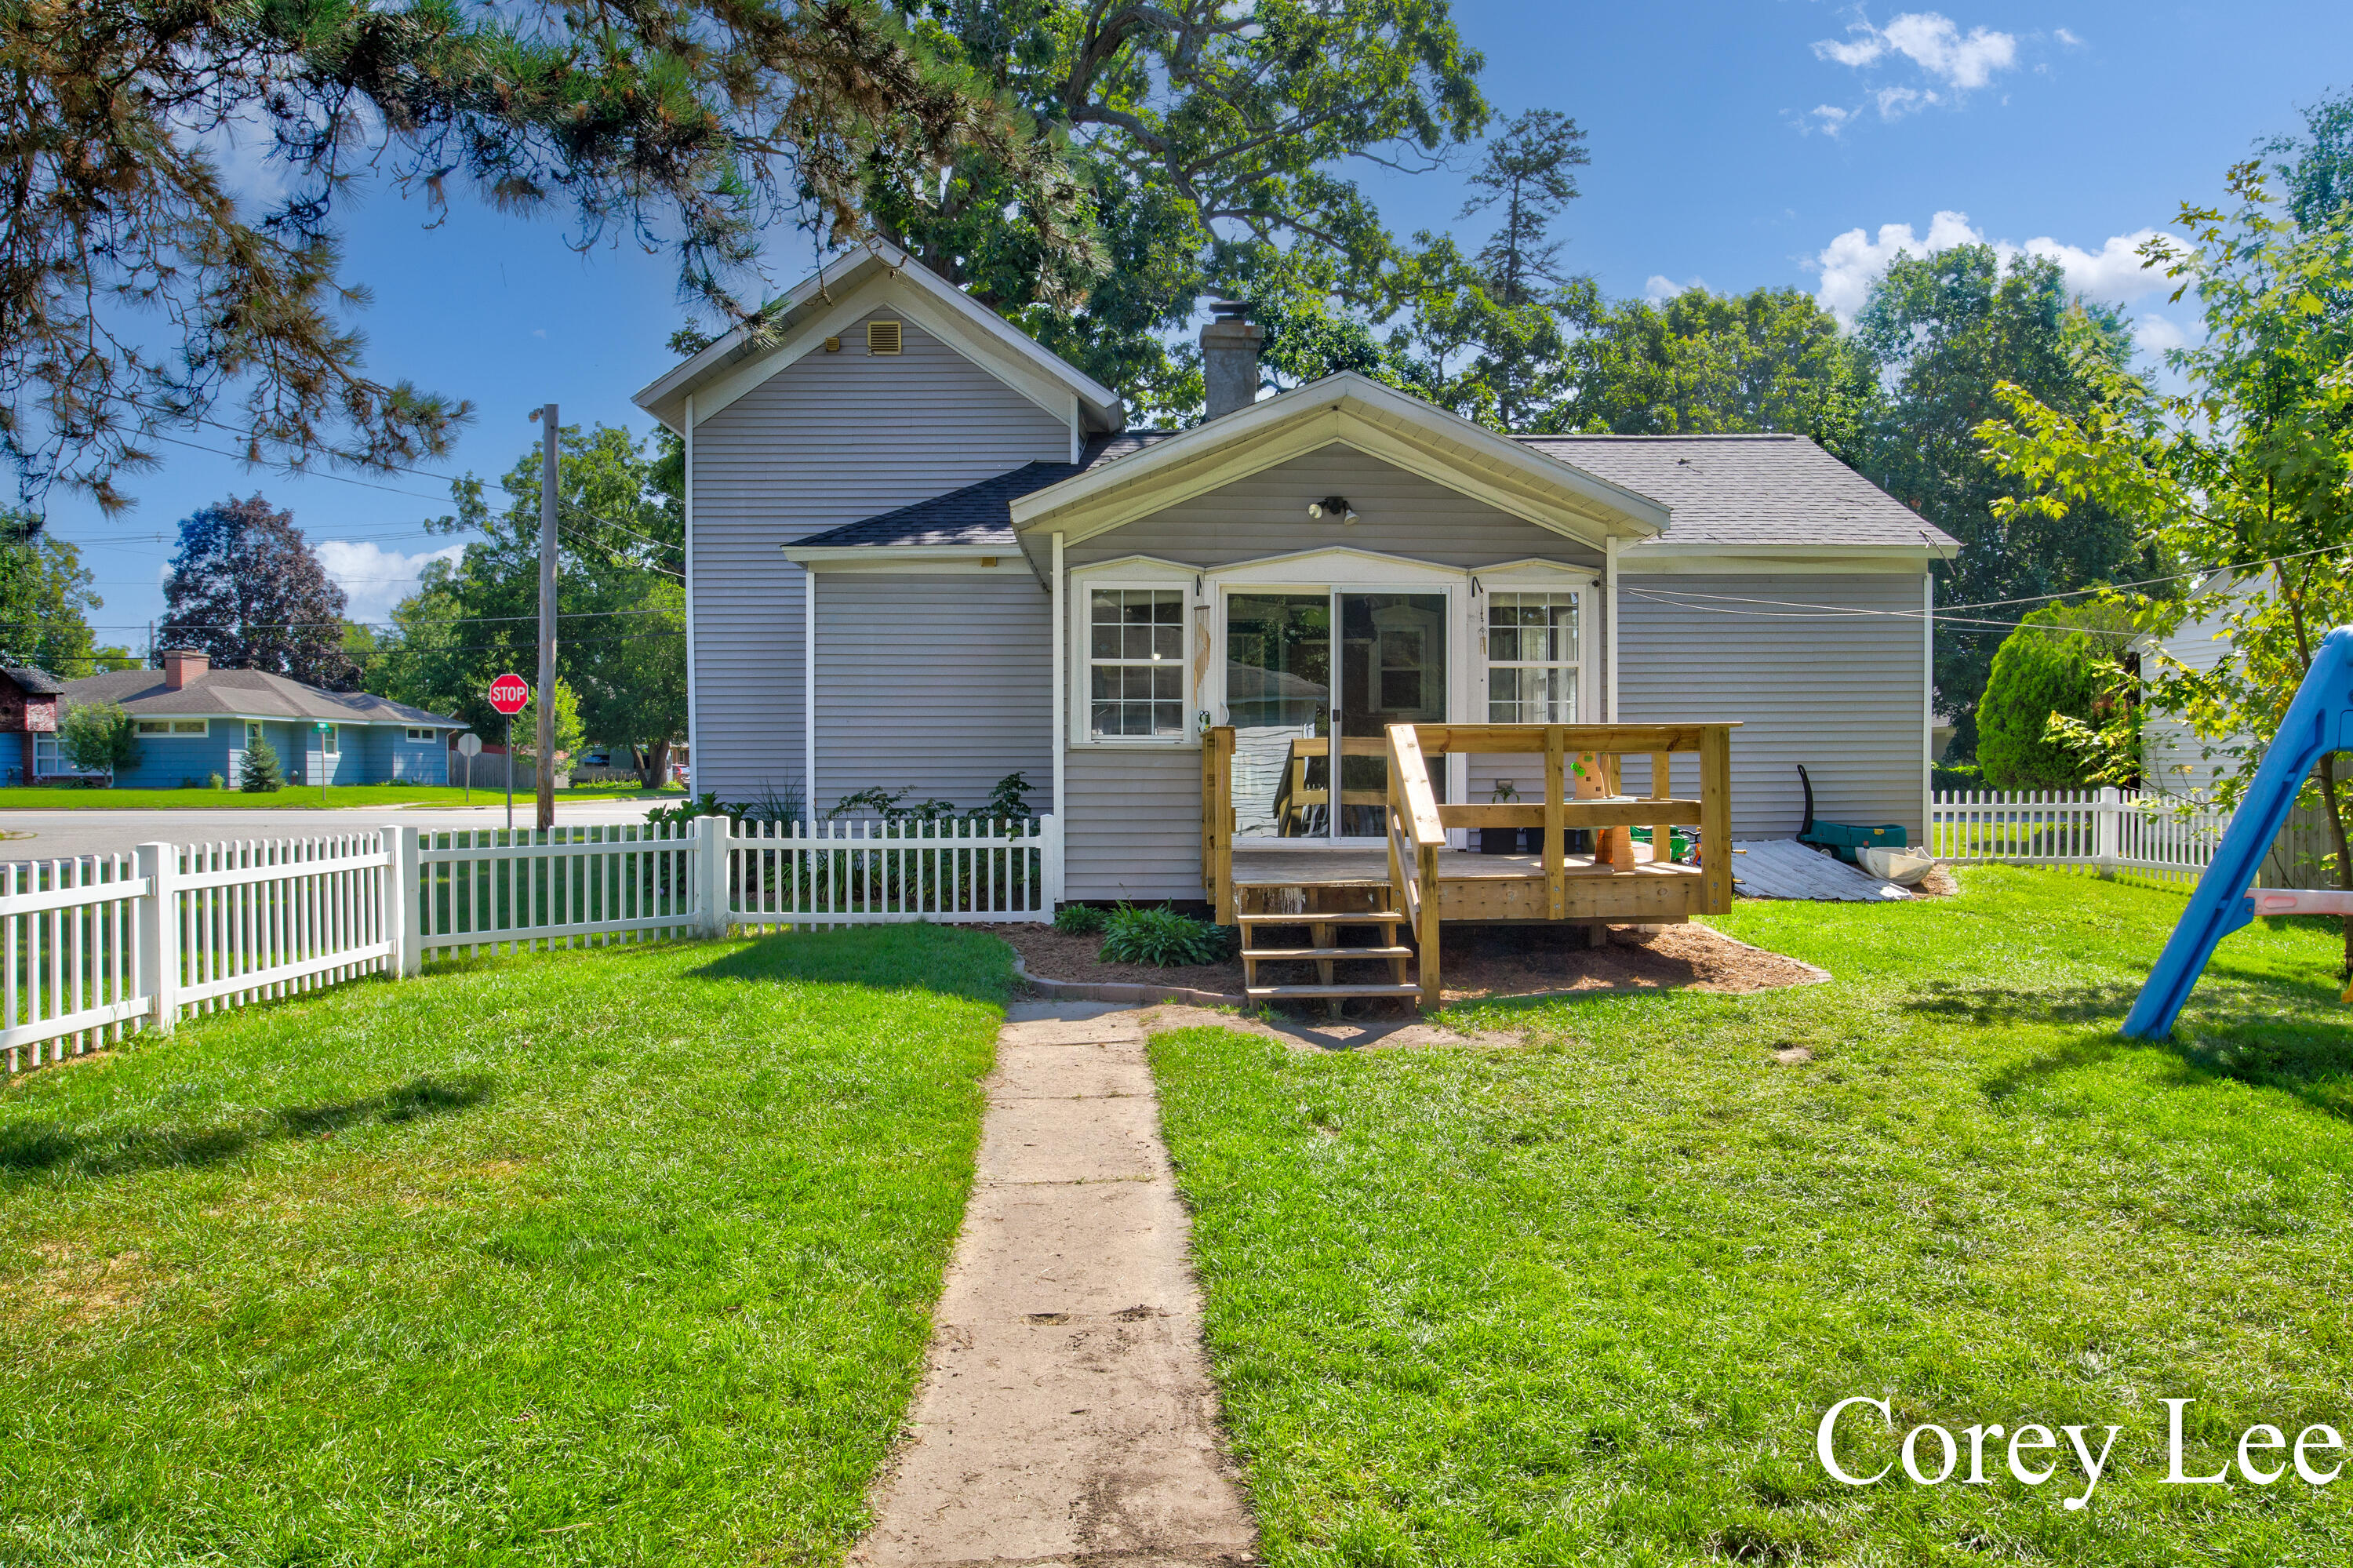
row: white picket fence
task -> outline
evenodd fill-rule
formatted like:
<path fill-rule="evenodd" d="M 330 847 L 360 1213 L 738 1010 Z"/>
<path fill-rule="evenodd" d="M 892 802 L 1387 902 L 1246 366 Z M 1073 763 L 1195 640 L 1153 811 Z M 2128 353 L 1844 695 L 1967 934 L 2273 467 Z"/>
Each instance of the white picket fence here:
<path fill-rule="evenodd" d="M 706 817 L 683 826 L 591 826 L 511 832 L 424 832 L 408 826 L 327 837 L 184 845 L 145 843 L 131 854 L 0 865 L 0 1070 L 9 1073 L 94 1050 L 137 1028 L 169 1032 L 182 1017 L 280 997 L 373 974 L 417 975 L 430 959 L 550 948 L 723 936 L 728 931 L 906 921 L 983 923 L 1050 920 L 1061 877 L 1060 823 L 1053 817 L 1000 824 L 733 824 Z"/>
<path fill-rule="evenodd" d="M 1936 792 L 1930 796 L 1930 852 L 1953 863 L 1992 862 L 2130 871 L 2165 880 L 2194 881 L 2210 861 L 2230 822 L 2230 813 L 2166 796 L 2105 789 L 2071 790 Z"/>

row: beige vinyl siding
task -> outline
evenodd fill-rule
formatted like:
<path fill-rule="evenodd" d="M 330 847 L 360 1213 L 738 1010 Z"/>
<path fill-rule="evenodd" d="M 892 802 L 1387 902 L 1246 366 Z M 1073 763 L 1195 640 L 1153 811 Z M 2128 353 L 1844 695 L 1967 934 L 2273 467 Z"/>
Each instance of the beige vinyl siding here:
<path fill-rule="evenodd" d="M 839 353 L 811 352 L 696 427 L 692 603 L 696 646 L 695 786 L 741 800 L 799 780 L 803 771 L 802 573 L 778 553 L 783 544 L 897 508 L 1037 461 L 1068 461 L 1071 428 L 909 321 L 899 355 L 869 356 L 864 320 L 899 318 L 880 308 L 843 333 Z"/>
<path fill-rule="evenodd" d="M 1051 689 L 1049 595 L 1029 574 L 914 576 L 820 573 L 818 599 L 818 745 L 816 807 L 821 810 L 841 796 L 870 787 L 913 789 L 913 800 L 941 798 L 965 808 L 980 805 L 1005 774 L 1026 771 L 1034 810 L 1051 810 Z"/>
<path fill-rule="evenodd" d="M 1802 823 L 1803 797 L 1796 765 L 1809 768 L 1820 819 L 1858 823 L 1904 823 L 1919 843 L 1926 774 L 1923 721 L 1922 578 L 1917 575 L 1629 575 L 1621 581 L 1619 654 L 1624 680 L 1619 716 L 1622 722 L 1739 721 L 1732 739 L 1733 832 L 1740 838 L 1789 837 Z M 1677 758 L 1676 791 L 1696 792 L 1695 758 Z M 1648 765 L 1630 760 L 1625 782 L 1647 790 Z M 1733 599 L 1834 607 L 1829 612 L 1791 610 Z M 1684 598 L 1680 606 L 1644 598 L 1646 592 Z"/>
<path fill-rule="evenodd" d="M 1072 900 L 1198 900 L 1204 896 L 1199 866 L 1200 801 L 1198 749 L 1094 749 L 1071 748 L 1066 764 L 1070 807 L 1065 818 L 1065 896 Z"/>
<path fill-rule="evenodd" d="M 1355 449 L 1337 442 L 1071 546 L 1065 559 L 1071 567 L 1141 554 L 1189 565 L 1214 566 L 1301 551 L 1341 546 L 1465 567 L 1536 557 L 1598 568 L 1602 557 L 1597 549 L 1482 503 Z M 1345 498 L 1360 516 L 1355 524 L 1307 517 L 1306 504 L 1332 494 Z"/>

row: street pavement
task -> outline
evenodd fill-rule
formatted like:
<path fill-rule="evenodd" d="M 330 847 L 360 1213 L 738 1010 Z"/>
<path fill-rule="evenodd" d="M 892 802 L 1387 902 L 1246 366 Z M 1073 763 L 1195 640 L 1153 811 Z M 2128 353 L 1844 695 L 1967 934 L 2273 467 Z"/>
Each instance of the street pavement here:
<path fill-rule="evenodd" d="M 142 842 L 200 843 L 248 839 L 303 837 L 402 824 L 437 831 L 501 828 L 507 824 L 502 796 L 499 804 L 470 809 L 375 807 L 344 809 L 0 810 L 0 830 L 30 836 L 0 839 L 0 863 L 129 852 Z M 559 802 L 555 818 L 559 825 L 643 822 L 649 805 L 638 800 Z M 532 798 L 519 795 L 515 806 L 515 825 L 528 828 L 533 821 Z"/>

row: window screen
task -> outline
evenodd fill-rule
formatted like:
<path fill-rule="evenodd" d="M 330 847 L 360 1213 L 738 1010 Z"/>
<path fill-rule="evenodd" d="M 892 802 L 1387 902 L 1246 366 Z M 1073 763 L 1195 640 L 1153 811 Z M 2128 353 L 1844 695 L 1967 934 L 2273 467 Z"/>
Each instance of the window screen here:
<path fill-rule="evenodd" d="M 1488 595 L 1488 646 L 1490 723 L 1572 724 L 1577 720 L 1579 597 L 1574 590 L 1535 593 L 1494 593 Z"/>

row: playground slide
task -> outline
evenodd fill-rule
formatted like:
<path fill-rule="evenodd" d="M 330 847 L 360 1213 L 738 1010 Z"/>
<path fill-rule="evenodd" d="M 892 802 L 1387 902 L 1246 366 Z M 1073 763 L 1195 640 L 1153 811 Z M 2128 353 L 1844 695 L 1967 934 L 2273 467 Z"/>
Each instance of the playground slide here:
<path fill-rule="evenodd" d="M 2353 913 L 2353 894 L 2252 888 L 2254 878 L 2308 774 L 2324 752 L 2353 749 L 2353 625 L 2334 630 L 2325 638 L 2219 847 L 2122 1027 L 2127 1036 L 2158 1040 L 2168 1034 L 2221 938 L 2257 915 Z"/>

